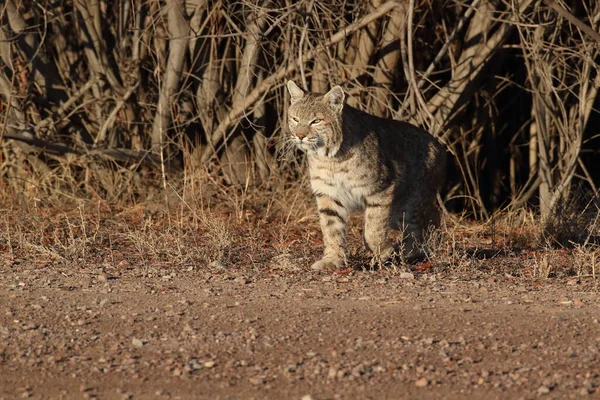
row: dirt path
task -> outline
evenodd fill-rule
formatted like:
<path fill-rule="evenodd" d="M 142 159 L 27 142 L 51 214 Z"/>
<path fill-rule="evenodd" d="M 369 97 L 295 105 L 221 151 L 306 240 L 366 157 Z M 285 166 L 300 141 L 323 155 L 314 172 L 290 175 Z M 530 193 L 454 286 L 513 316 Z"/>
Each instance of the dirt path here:
<path fill-rule="evenodd" d="M 249 275 L 231 271 L 212 272 L 187 271 L 183 273 L 139 266 L 108 273 L 97 266 L 52 268 L 20 264 L 1 269 L 0 299 L 3 311 L 0 316 L 0 398 L 229 398 L 315 399 L 456 398 L 516 399 L 521 398 L 576 398 L 583 395 L 600 396 L 600 327 L 599 284 L 590 279 L 537 283 L 516 278 L 493 277 L 468 281 L 447 275 L 418 275 L 414 278 L 367 272 L 338 275 L 260 273 Z"/>

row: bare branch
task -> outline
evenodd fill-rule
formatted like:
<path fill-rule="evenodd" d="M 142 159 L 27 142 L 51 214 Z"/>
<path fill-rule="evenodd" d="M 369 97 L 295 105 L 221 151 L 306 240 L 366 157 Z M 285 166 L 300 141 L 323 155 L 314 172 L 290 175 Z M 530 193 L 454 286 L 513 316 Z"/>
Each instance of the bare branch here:
<path fill-rule="evenodd" d="M 170 38 L 169 45 L 169 54 L 164 79 L 162 83 L 157 110 L 155 116 L 151 136 L 152 145 L 154 151 L 161 151 L 163 142 L 163 133 L 168 127 L 171 116 L 171 110 L 172 98 L 178 89 L 183 67 L 184 60 L 188 45 L 189 25 L 185 18 L 185 9 L 183 0 L 169 0 L 167 13 L 169 34 Z"/>
<path fill-rule="evenodd" d="M 555 11 L 560 15 L 576 26 L 580 29 L 591 38 L 600 44 L 600 34 L 594 30 L 589 26 L 566 10 L 553 0 L 542 0 L 551 8 Z"/>
<path fill-rule="evenodd" d="M 428 108 L 430 113 L 435 115 L 436 122 L 442 127 L 446 124 L 460 98 L 468 96 L 465 90 L 470 82 L 474 81 L 481 72 L 486 63 L 508 36 L 514 26 L 511 22 L 502 22 L 498 29 L 493 31 L 494 16 L 488 11 L 490 4 L 486 4 L 484 8 L 479 10 L 475 19 L 471 21 L 468 38 L 481 37 L 488 38 L 465 49 L 461 55 L 457 66 L 453 71 L 452 79 L 437 93 L 428 101 Z M 521 14 L 530 6 L 533 0 L 524 0 L 519 2 L 518 9 L 514 11 Z"/>

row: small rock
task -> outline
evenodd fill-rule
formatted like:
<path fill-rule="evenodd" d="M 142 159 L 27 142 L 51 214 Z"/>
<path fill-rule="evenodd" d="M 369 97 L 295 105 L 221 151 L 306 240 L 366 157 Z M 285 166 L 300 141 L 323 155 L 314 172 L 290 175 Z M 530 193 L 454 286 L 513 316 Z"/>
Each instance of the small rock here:
<path fill-rule="evenodd" d="M 418 387 L 425 387 L 429 385 L 429 381 L 425 378 L 420 378 L 422 379 L 418 379 L 415 383 L 415 386 Z"/>
<path fill-rule="evenodd" d="M 202 365 L 196 360 L 191 360 L 189 363 L 190 367 L 194 370 L 197 370 L 202 369 Z"/>
<path fill-rule="evenodd" d="M 142 340 L 135 338 L 132 339 L 132 343 L 135 347 L 139 347 L 140 348 L 144 346 L 144 342 Z"/>
<path fill-rule="evenodd" d="M 337 375 L 338 370 L 334 367 L 330 367 L 328 373 L 328 378 L 331 379 L 335 379 Z"/>
<path fill-rule="evenodd" d="M 414 274 L 409 272 L 403 272 L 399 274 L 399 278 L 402 279 L 407 279 L 411 280 L 415 278 Z"/>
<path fill-rule="evenodd" d="M 297 370 L 297 364 L 290 364 L 286 367 L 286 371 L 290 373 L 295 373 Z"/>
<path fill-rule="evenodd" d="M 216 364 L 216 362 L 214 361 L 208 361 L 204 363 L 204 367 L 209 368 L 213 368 Z"/>
<path fill-rule="evenodd" d="M 585 304 L 582 300 L 578 299 L 574 299 L 573 304 L 578 307 L 582 307 L 586 305 Z"/>
<path fill-rule="evenodd" d="M 305 395 L 300 399 L 303 400 L 315 400 L 315 399 L 312 395 L 308 394 L 306 395 Z"/>
<path fill-rule="evenodd" d="M 537 389 L 537 393 L 540 395 L 544 395 L 550 393 L 550 389 L 547 386 L 543 385 Z"/>
<path fill-rule="evenodd" d="M 261 377 L 251 377 L 253 378 L 249 378 L 249 380 L 251 384 L 256 386 L 260 385 L 264 383 L 264 379 Z"/>
<path fill-rule="evenodd" d="M 579 395 L 582 396 L 588 396 L 590 392 L 585 388 L 581 388 L 579 391 Z"/>
<path fill-rule="evenodd" d="M 220 261 L 218 260 L 214 260 L 216 261 L 212 261 L 209 265 L 209 267 L 221 270 L 224 270 L 228 268 Z"/>

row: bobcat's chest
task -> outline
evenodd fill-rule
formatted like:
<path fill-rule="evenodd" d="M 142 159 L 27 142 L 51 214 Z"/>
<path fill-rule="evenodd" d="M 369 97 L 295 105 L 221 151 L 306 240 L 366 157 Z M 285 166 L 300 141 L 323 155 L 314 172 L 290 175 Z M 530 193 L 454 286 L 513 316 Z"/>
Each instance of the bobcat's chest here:
<path fill-rule="evenodd" d="M 314 159 L 309 161 L 309 169 L 311 180 L 311 186 L 314 193 L 319 193 L 327 196 L 340 202 L 348 209 L 363 209 L 365 206 L 365 198 L 371 191 L 371 184 L 369 183 L 372 178 L 369 173 L 353 163 L 352 160 L 344 162 Z"/>

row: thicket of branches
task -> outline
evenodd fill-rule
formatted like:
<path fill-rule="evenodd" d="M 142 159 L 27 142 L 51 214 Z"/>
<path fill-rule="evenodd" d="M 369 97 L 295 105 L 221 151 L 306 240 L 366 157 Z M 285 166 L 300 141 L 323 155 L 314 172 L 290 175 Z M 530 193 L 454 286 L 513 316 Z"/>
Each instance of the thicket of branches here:
<path fill-rule="evenodd" d="M 65 1 L 5 0 L 0 2 L 0 113 L 1 175 L 3 184 L 16 190 L 89 192 L 111 199 L 142 191 L 144 181 L 154 176 L 161 183 L 185 170 L 187 176 L 217 175 L 226 185 L 275 185 L 300 173 L 298 154 L 281 152 L 288 99 L 283 86 L 288 78 L 315 92 L 326 92 L 331 85 L 340 84 L 347 90 L 351 104 L 374 114 L 405 120 L 424 127 L 438 137 L 453 155 L 445 196 L 448 205 L 484 218 L 497 206 L 536 204 L 546 216 L 578 181 L 595 193 L 600 172 L 598 131 L 600 24 L 600 3 L 595 0 L 444 0 L 229 1 L 225 0 L 83 0 Z"/>

